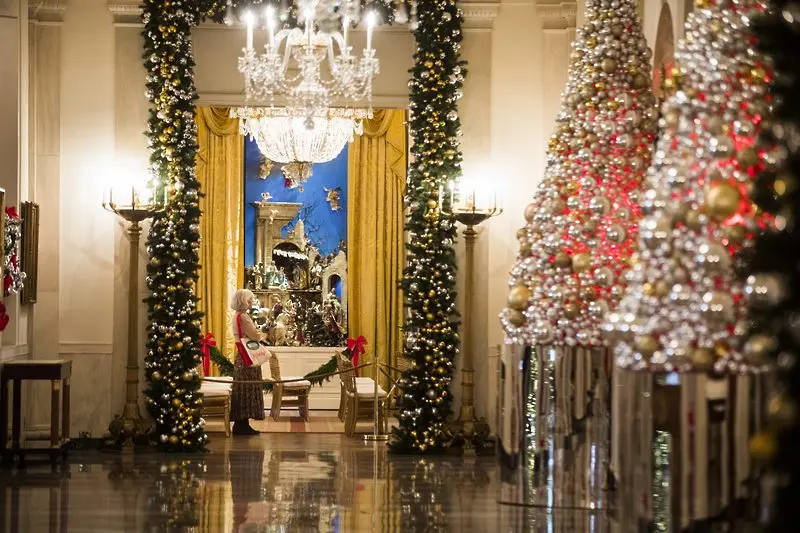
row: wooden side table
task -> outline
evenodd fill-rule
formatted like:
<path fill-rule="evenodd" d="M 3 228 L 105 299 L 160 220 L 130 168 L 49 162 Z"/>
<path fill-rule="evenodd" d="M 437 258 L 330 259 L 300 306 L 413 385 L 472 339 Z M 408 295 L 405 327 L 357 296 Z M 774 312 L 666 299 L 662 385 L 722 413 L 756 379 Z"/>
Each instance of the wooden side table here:
<path fill-rule="evenodd" d="M 72 362 L 64 360 L 30 360 L 28 361 L 15 361 L 4 364 L 0 373 L 0 452 L 3 462 L 7 462 L 17 455 L 22 463 L 27 454 L 42 454 L 49 455 L 52 461 L 66 454 L 66 447 L 69 442 L 70 426 L 70 382 Z M 23 380 L 46 380 L 51 382 L 51 418 L 49 443 L 39 441 L 21 442 L 21 386 Z M 14 381 L 11 420 L 12 430 L 10 446 L 8 442 L 8 397 L 9 381 Z"/>

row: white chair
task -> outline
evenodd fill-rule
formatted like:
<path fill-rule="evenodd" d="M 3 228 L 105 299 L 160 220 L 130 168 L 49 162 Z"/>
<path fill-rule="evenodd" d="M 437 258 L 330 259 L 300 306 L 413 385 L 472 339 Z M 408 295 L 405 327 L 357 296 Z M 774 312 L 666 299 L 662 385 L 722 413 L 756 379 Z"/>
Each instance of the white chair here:
<path fill-rule="evenodd" d="M 345 383 L 341 373 L 339 376 L 340 380 L 340 405 L 338 411 L 338 417 L 341 421 L 345 421 L 345 410 L 347 399 L 345 389 Z M 355 381 L 357 386 L 371 386 L 373 380 L 368 377 L 360 377 L 356 376 Z M 337 371 L 342 372 L 346 369 L 342 363 L 342 357 L 337 354 Z"/>
<path fill-rule="evenodd" d="M 311 382 L 300 377 L 288 376 L 281 376 L 279 359 L 274 353 L 270 359 L 270 368 L 271 376 L 274 381 L 291 380 L 300 380 L 289 383 L 277 383 L 273 384 L 272 393 L 272 402 L 271 415 L 274 420 L 278 420 L 282 407 L 298 407 L 299 413 L 304 420 L 308 421 L 309 413 L 309 395 L 311 387 Z"/>
<path fill-rule="evenodd" d="M 203 406 L 202 410 L 204 418 L 209 418 L 213 416 L 222 416 L 224 421 L 224 430 L 226 437 L 231 437 L 230 417 L 231 407 L 232 377 L 214 377 L 214 381 L 203 381 L 200 388 L 200 392 L 203 396 Z"/>
<path fill-rule="evenodd" d="M 350 437 L 354 434 L 356 425 L 359 420 L 374 419 L 374 410 L 378 409 L 378 430 L 382 432 L 386 431 L 386 417 L 384 411 L 387 394 L 384 389 L 378 385 L 378 394 L 377 405 L 375 405 L 375 382 L 370 378 L 366 378 L 370 383 L 362 382 L 361 386 L 356 383 L 354 367 L 351 361 L 342 355 L 338 356 L 344 372 L 340 376 L 344 384 L 346 401 L 345 412 L 345 434 Z"/>

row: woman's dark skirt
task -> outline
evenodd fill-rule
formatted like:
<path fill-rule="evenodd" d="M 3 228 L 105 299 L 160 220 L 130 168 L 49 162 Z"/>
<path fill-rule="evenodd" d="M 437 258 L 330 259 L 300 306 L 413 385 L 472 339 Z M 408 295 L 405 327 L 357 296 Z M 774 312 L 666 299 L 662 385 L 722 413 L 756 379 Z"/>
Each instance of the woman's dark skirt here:
<path fill-rule="evenodd" d="M 240 384 L 235 381 L 249 381 L 262 380 L 261 367 L 245 367 L 241 360 L 240 356 L 237 352 L 235 357 L 233 377 L 234 381 L 232 389 L 231 406 L 231 417 L 232 421 L 249 419 L 262 420 L 265 418 L 264 406 L 264 395 L 263 384 L 259 383 L 251 384 Z"/>

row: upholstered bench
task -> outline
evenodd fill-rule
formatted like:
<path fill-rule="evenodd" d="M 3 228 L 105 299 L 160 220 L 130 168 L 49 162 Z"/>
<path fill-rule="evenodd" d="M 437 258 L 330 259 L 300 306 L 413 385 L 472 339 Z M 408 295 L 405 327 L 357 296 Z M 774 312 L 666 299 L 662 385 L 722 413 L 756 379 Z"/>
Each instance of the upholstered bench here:
<path fill-rule="evenodd" d="M 231 409 L 232 377 L 213 377 L 214 381 L 208 381 L 204 380 L 199 391 L 203 394 L 203 417 L 208 418 L 214 416 L 222 416 L 224 421 L 224 429 L 226 437 L 231 437 L 230 415 Z"/>

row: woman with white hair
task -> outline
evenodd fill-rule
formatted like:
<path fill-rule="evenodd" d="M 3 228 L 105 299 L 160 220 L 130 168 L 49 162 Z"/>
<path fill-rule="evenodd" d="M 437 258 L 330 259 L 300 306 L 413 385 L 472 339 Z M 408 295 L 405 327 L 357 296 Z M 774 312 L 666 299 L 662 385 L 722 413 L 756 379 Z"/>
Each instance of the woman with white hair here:
<path fill-rule="evenodd" d="M 250 426 L 249 419 L 261 420 L 265 418 L 264 408 L 263 387 L 261 383 L 237 383 L 237 381 L 260 381 L 262 377 L 260 366 L 246 367 L 243 362 L 237 349 L 234 363 L 233 384 L 231 402 L 231 417 L 234 421 L 233 433 L 237 435 L 254 435 L 260 433 Z M 247 312 L 254 304 L 256 300 L 254 294 L 248 289 L 237 289 L 232 298 L 231 306 L 235 313 L 232 323 L 233 335 L 237 340 L 242 337 L 265 344 L 265 336 L 260 332 Z"/>

